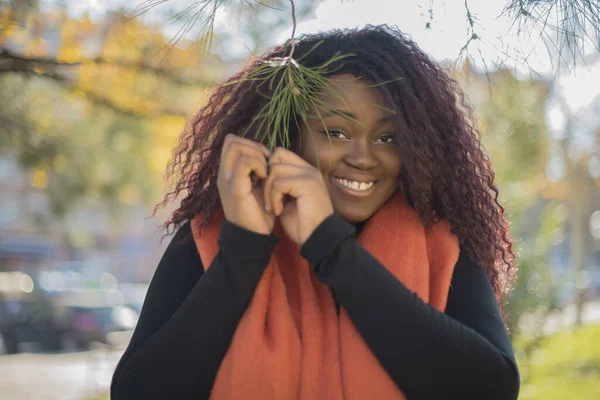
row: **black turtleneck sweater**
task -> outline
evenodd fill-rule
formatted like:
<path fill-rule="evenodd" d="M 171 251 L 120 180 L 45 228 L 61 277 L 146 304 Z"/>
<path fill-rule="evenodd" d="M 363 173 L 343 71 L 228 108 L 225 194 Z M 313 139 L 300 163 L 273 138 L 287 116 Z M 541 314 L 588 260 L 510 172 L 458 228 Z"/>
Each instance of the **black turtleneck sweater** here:
<path fill-rule="evenodd" d="M 455 268 L 445 313 L 440 312 L 424 302 L 395 277 L 355 240 L 355 227 L 333 214 L 319 226 L 301 249 L 301 253 L 312 265 L 321 283 L 328 285 L 386 371 L 409 399 L 472 399 L 501 400 L 518 399 L 519 375 L 512 348 L 494 293 L 485 271 L 461 252 Z M 205 273 L 194 243 L 189 222 L 181 227 L 162 258 L 151 282 L 135 332 L 114 373 L 111 389 L 112 400 L 137 399 L 208 399 L 217 372 L 239 322 L 267 265 L 278 238 L 254 233 L 224 221 L 218 240 L 220 250 L 209 269 Z"/>

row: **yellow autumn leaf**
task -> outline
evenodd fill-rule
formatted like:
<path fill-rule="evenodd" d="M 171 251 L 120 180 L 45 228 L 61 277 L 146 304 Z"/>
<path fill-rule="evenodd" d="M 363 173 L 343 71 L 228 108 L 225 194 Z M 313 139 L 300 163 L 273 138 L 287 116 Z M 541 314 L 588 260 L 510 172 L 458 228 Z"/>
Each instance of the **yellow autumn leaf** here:
<path fill-rule="evenodd" d="M 68 162 L 67 157 L 63 154 L 58 154 L 55 158 L 53 162 L 53 169 L 58 173 L 60 173 L 65 172 L 68 166 Z"/>
<path fill-rule="evenodd" d="M 62 62 L 77 62 L 81 57 L 81 53 L 80 49 L 74 46 L 66 46 L 68 47 L 63 47 L 58 54 L 57 59 Z"/>
<path fill-rule="evenodd" d="M 38 132 L 49 132 L 49 126 L 50 128 L 52 122 L 53 116 L 50 112 L 42 112 L 35 115 L 35 126 Z"/>
<path fill-rule="evenodd" d="M 140 201 L 141 195 L 138 188 L 132 184 L 124 184 L 120 189 L 118 194 L 118 198 L 120 202 L 126 205 L 131 206 L 137 205 Z"/>
<path fill-rule="evenodd" d="M 150 162 L 155 174 L 163 174 L 171 157 L 171 152 L 169 148 L 164 147 L 161 147 L 153 149 L 151 156 Z"/>
<path fill-rule="evenodd" d="M 41 168 L 37 168 L 31 172 L 29 180 L 31 186 L 37 189 L 44 189 L 47 187 L 48 183 L 48 176 L 47 171 Z"/>

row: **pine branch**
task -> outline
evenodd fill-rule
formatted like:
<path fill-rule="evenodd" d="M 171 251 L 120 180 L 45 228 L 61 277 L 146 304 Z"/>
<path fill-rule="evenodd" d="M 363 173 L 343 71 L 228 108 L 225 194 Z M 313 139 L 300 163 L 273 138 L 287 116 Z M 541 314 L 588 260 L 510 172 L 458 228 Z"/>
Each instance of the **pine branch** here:
<path fill-rule="evenodd" d="M 543 39 L 547 47 L 556 52 L 560 61 L 568 65 L 571 63 L 576 64 L 579 57 L 584 55 L 586 42 L 600 52 L 600 3 L 596 0 L 511 0 L 501 14 L 509 14 L 513 19 L 513 29 L 516 24 L 519 33 L 524 29 L 534 28 L 539 31 L 539 39 Z M 557 24 L 550 24 L 550 19 L 554 16 L 557 20 Z M 569 54 L 572 60 L 565 60 L 565 51 Z"/>

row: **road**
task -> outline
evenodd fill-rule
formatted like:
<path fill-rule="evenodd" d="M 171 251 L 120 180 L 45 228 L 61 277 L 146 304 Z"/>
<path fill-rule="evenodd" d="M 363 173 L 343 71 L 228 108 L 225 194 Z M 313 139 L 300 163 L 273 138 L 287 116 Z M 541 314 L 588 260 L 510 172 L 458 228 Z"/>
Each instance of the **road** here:
<path fill-rule="evenodd" d="M 0 400 L 82 400 L 98 394 L 108 393 L 111 377 L 122 351 L 103 348 L 98 348 L 89 351 L 57 354 L 28 353 L 13 355 L 0 355 Z"/>
<path fill-rule="evenodd" d="M 25 349 L 26 353 L 15 355 L 0 355 L 0 400 L 84 400 L 98 394 L 108 394 L 111 376 L 128 339 L 123 339 L 112 349 L 98 344 L 96 348 L 90 351 L 55 354 L 47 354 L 37 353 L 32 349 Z M 574 318 L 574 311 L 572 307 L 567 307 L 559 314 L 550 316 L 542 329 L 548 334 L 572 325 Z M 593 302 L 587 304 L 584 310 L 584 323 L 600 323 L 600 302 Z M 523 328 L 533 330 L 539 329 L 539 325 L 535 323 L 535 316 L 524 317 Z"/>

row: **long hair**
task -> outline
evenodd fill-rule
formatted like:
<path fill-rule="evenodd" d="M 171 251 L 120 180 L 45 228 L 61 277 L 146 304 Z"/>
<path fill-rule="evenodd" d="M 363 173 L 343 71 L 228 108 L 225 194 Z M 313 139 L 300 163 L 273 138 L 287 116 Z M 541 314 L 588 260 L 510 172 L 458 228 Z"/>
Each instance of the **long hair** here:
<path fill-rule="evenodd" d="M 498 299 L 507 291 L 509 281 L 514 275 L 514 255 L 503 208 L 499 203 L 490 160 L 483 150 L 479 133 L 473 125 L 472 111 L 456 81 L 452 79 L 413 42 L 396 29 L 385 25 L 352 30 L 338 30 L 299 37 L 293 57 L 306 67 L 317 67 L 327 62 L 335 53 L 352 54 L 332 65 L 331 74 L 349 73 L 375 84 L 397 116 L 394 122 L 395 140 L 402 165 L 399 185 L 410 204 L 415 208 L 426 228 L 442 218 L 447 219 L 463 250 L 486 270 Z M 182 197 L 181 203 L 164 225 L 167 234 L 198 215 L 203 215 L 199 225 L 208 224 L 213 211 L 221 205 L 216 184 L 221 150 L 226 134 L 243 134 L 252 139 L 262 135 L 254 118 L 263 108 L 268 100 L 268 88 L 254 80 L 242 78 L 271 58 L 287 56 L 292 45 L 288 42 L 253 60 L 241 71 L 213 89 L 208 102 L 187 124 L 167 170 L 167 176 L 174 184 L 155 209 L 161 208 L 174 199 Z M 290 135 L 298 135 L 297 126 L 290 126 Z"/>

